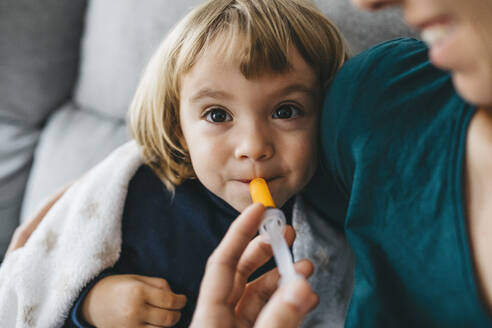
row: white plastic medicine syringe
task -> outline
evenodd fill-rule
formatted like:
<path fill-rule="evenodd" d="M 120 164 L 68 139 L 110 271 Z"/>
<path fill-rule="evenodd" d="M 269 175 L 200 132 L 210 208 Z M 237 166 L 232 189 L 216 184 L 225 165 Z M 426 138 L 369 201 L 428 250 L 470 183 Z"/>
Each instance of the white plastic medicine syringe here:
<path fill-rule="evenodd" d="M 284 214 L 280 209 L 276 208 L 268 188 L 266 181 L 262 178 L 255 178 L 250 183 L 250 192 L 253 202 L 260 202 L 266 207 L 259 230 L 265 241 L 271 244 L 275 260 L 277 264 L 280 275 L 281 275 L 280 284 L 284 284 L 298 278 L 299 276 L 295 271 L 293 264 L 293 260 L 287 244 L 284 238 L 284 234 L 286 221 Z"/>

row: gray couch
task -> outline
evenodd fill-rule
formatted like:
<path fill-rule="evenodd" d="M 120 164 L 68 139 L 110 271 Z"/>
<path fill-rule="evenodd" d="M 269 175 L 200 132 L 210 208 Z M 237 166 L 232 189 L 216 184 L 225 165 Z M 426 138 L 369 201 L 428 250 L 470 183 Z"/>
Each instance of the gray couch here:
<path fill-rule="evenodd" d="M 41 202 L 63 186 L 80 176 L 128 138 L 125 122 L 125 115 L 143 67 L 163 36 L 189 9 L 202 0 L 72 0 L 68 1 L 56 0 L 33 1 L 29 0 L 0 0 L 0 259 L 2 258 L 15 227 L 22 221 L 30 218 Z M 340 28 L 356 53 L 380 41 L 411 34 L 395 11 L 372 14 L 359 12 L 350 5 L 349 0 L 316 0 L 317 4 Z"/>

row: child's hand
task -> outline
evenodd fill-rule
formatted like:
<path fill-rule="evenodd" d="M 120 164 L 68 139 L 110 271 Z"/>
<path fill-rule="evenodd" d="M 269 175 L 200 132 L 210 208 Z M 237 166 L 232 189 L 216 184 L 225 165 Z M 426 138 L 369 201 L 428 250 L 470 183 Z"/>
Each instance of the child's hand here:
<path fill-rule="evenodd" d="M 134 275 L 113 275 L 102 279 L 94 285 L 85 298 L 82 307 L 82 313 L 85 320 L 89 323 L 99 328 L 112 327 L 170 327 L 176 324 L 181 316 L 180 310 L 186 305 L 186 296 L 174 294 L 165 279 Z"/>

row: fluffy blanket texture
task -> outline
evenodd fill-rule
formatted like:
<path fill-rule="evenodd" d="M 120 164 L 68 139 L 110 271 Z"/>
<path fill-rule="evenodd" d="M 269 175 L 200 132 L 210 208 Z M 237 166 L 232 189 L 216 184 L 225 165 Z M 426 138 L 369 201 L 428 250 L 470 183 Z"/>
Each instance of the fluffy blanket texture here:
<path fill-rule="evenodd" d="M 132 141 L 122 146 L 67 190 L 63 196 L 48 213 L 24 247 L 13 252 L 6 257 L 0 269 L 0 322 L 2 327 L 61 327 L 72 305 L 85 285 L 93 278 L 106 268 L 111 267 L 118 259 L 121 247 L 121 220 L 129 181 L 143 162 L 138 145 Z M 297 238 L 293 248 L 295 258 L 309 258 L 315 263 L 316 271 L 311 283 L 321 296 L 321 305 L 304 321 L 304 326 L 342 327 L 352 287 L 353 257 L 342 234 L 322 220 L 313 211 L 306 208 L 299 196 L 294 207 L 293 224 L 297 232 Z M 321 233 L 315 234 L 312 228 Z"/>

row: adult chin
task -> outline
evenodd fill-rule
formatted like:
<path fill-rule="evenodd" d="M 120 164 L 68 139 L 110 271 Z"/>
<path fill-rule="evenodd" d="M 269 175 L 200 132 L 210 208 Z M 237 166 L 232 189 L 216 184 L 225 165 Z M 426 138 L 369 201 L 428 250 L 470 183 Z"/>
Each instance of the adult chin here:
<path fill-rule="evenodd" d="M 455 87 L 458 92 L 464 99 L 473 104 L 479 106 L 483 108 L 492 108 L 492 75 L 486 76 L 487 74 L 482 71 L 481 74 L 469 75 L 460 73 L 455 71 L 452 76 Z"/>

